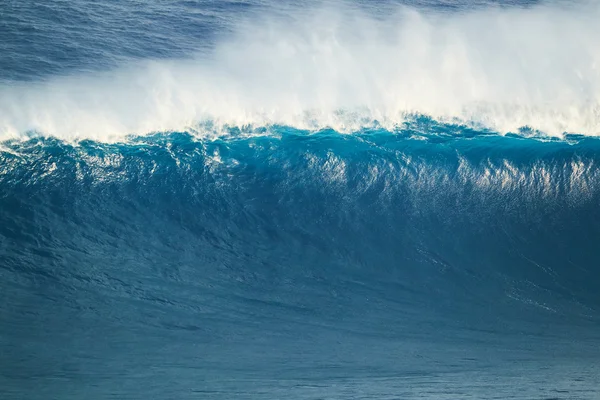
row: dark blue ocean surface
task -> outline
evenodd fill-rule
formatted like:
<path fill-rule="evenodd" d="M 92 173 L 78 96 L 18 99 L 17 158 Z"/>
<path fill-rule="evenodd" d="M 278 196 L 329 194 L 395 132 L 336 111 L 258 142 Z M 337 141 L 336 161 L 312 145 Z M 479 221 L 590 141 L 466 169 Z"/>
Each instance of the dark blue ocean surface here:
<path fill-rule="evenodd" d="M 255 0 L 227 1 L 195 0 L 105 0 L 101 1 L 81 0 L 24 1 L 4 0 L 1 6 L 0 21 L 0 62 L 1 80 L 30 80 L 71 73 L 75 71 L 101 70 L 115 67 L 130 60 L 184 57 L 201 50 L 206 51 L 214 47 L 219 38 L 228 36 L 235 28 L 236 23 L 242 20 L 258 20 L 264 13 L 289 14 L 300 14 L 308 7 L 327 7 L 336 8 L 342 5 L 376 16 L 381 16 L 402 5 L 449 12 L 488 5 L 526 7 L 537 4 L 538 0 L 506 1 L 459 0 L 451 1 L 426 0 L 416 1 L 359 1 L 351 2 L 290 0 L 278 2 Z"/>
<path fill-rule="evenodd" d="M 0 6 L 0 399 L 600 399 L 600 186 L 599 95 L 597 6 L 591 3 L 377 2 L 327 2 L 79 1 L 25 2 L 5 1 Z M 559 15 L 568 31 L 554 27 Z"/>

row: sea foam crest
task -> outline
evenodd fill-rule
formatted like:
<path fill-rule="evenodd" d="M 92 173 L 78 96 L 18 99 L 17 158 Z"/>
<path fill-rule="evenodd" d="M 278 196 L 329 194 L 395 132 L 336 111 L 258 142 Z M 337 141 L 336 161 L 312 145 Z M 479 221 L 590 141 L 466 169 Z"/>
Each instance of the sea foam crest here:
<path fill-rule="evenodd" d="M 487 8 L 451 13 L 443 13 L 400 7 L 386 17 L 377 18 L 349 8 L 321 9 L 283 16 L 266 16 L 238 24 L 237 33 L 218 43 L 212 51 L 186 60 L 147 61 L 101 73 L 57 77 L 44 82 L 11 83 L 0 85 L 0 139 L 19 138 L 34 132 L 66 139 L 118 140 L 125 135 L 162 131 L 193 130 L 204 133 L 203 122 L 210 121 L 212 127 L 287 125 L 302 129 L 318 129 L 330 127 L 342 132 L 351 132 L 375 124 L 391 130 L 412 114 L 428 115 L 440 121 L 482 126 L 500 133 L 514 132 L 525 126 L 557 137 L 566 132 L 593 135 L 600 134 L 600 14 L 600 4 L 591 3 L 543 5 L 526 8 Z"/>

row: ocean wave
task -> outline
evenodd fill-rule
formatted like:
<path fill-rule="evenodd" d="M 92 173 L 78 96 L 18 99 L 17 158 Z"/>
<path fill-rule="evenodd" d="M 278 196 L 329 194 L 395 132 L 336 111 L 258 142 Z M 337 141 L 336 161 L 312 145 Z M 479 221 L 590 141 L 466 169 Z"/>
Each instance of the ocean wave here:
<path fill-rule="evenodd" d="M 264 128 L 245 135 L 234 129 L 226 136 L 207 139 L 198 137 L 194 132 L 164 133 L 131 137 L 125 142 L 109 144 L 91 140 L 73 142 L 50 138 L 35 138 L 7 141 L 0 147 L 0 185 L 16 173 L 25 174 L 30 178 L 14 182 L 29 185 L 39 179 L 51 176 L 82 179 L 97 178 L 99 183 L 120 179 L 141 181 L 137 174 L 144 170 L 143 179 L 149 179 L 159 168 L 166 168 L 178 178 L 187 179 L 187 174 L 215 173 L 227 181 L 244 172 L 241 165 L 271 169 L 278 165 L 278 169 L 290 174 L 306 174 L 298 185 L 321 180 L 340 185 L 339 190 L 358 195 L 380 180 L 385 180 L 381 195 L 385 196 L 404 187 L 419 196 L 428 193 L 443 197 L 453 192 L 472 201 L 473 196 L 490 194 L 503 196 L 481 199 L 482 204 L 496 204 L 553 199 L 558 202 L 586 202 L 600 192 L 600 177 L 597 154 L 600 144 L 595 138 L 575 137 L 570 140 L 528 140 L 516 135 L 506 137 L 465 129 L 459 126 L 428 126 L 399 131 L 365 130 L 349 136 L 329 129 L 314 133 L 289 127 L 275 127 L 267 133 Z M 353 186 L 360 181 L 367 187 L 359 189 Z"/>
<path fill-rule="evenodd" d="M 273 136 L 204 140 L 185 133 L 142 136 L 125 143 L 109 144 L 88 140 L 73 144 L 61 140 L 37 138 L 6 143 L 0 153 L 0 235 L 6 239 L 8 255 L 21 265 L 23 249 L 29 249 L 44 269 L 43 256 L 37 253 L 40 246 L 58 254 L 81 251 L 94 267 L 88 271 L 76 262 L 66 263 L 64 268 L 48 268 L 47 274 L 84 274 L 93 282 L 107 267 L 119 274 L 128 269 L 144 269 L 156 262 L 112 261 L 106 265 L 91 248 L 109 258 L 124 251 L 133 261 L 155 251 L 159 258 L 176 250 L 181 267 L 228 299 L 227 290 L 248 290 L 247 296 L 295 305 L 300 297 L 284 292 L 269 298 L 272 273 L 282 278 L 306 274 L 311 277 L 305 291 L 318 290 L 319 282 L 334 291 L 337 279 L 359 279 L 366 287 L 404 303 L 402 310 L 421 310 L 424 300 L 441 310 L 449 299 L 456 308 L 446 311 L 458 320 L 475 325 L 479 323 L 469 317 L 475 308 L 483 315 L 509 313 L 513 322 L 528 313 L 528 319 L 565 318 L 582 321 L 598 321 L 597 268 L 593 268 L 600 194 L 599 141 L 590 139 L 571 144 L 561 140 L 548 143 L 492 135 L 475 137 L 471 140 L 435 137 L 428 141 L 384 132 L 348 136 L 329 131 L 310 136 L 296 130 Z M 329 316 L 330 310 L 308 294 L 302 297 L 318 313 Z M 350 291 L 345 294 L 363 307 L 369 302 Z M 383 285 L 390 278 L 411 292 Z"/>
<path fill-rule="evenodd" d="M 103 141 L 121 140 L 126 136 L 168 131 L 196 130 L 200 136 L 209 136 L 232 127 L 242 128 L 281 125 L 314 131 L 330 128 L 340 132 L 354 132 L 373 126 L 393 131 L 418 115 L 426 115 L 440 122 L 463 125 L 502 134 L 532 130 L 553 137 L 563 137 L 567 132 L 593 136 L 600 134 L 600 35 L 600 8 L 594 1 L 575 4 L 542 4 L 527 8 L 480 8 L 452 13 L 399 7 L 385 17 L 377 18 L 347 7 L 311 9 L 299 14 L 279 14 L 239 23 L 230 37 L 217 43 L 211 52 L 200 54 L 186 60 L 144 61 L 101 73 L 53 77 L 45 81 L 4 83 L 0 88 L 0 138 L 4 140 L 41 135 L 70 140 L 92 139 Z"/>

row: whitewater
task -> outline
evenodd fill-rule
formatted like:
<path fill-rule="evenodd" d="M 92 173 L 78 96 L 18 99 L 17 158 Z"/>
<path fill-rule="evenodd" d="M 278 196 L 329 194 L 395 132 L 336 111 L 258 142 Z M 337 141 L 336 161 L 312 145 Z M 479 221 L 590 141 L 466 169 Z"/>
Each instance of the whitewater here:
<path fill-rule="evenodd" d="M 0 399 L 499 399 L 597 399 L 600 395 L 600 208 L 600 5 L 593 1 L 357 1 L 56 0 L 45 2 L 0 2 Z"/>
<path fill-rule="evenodd" d="M 3 81 L 0 96 L 0 134 L 3 139 L 48 135 L 69 140 L 86 138 L 104 141 L 120 140 L 126 136 L 156 132 L 194 130 L 203 135 L 218 132 L 224 127 L 261 127 L 281 124 L 311 131 L 329 127 L 341 132 L 353 132 L 365 127 L 379 126 L 392 130 L 415 114 L 428 116 L 437 120 L 488 129 L 503 134 L 529 128 L 557 138 L 569 133 L 597 136 L 600 90 L 598 5 L 594 2 L 542 4 L 524 8 L 492 6 L 449 12 L 395 5 L 382 16 L 344 3 L 314 6 L 297 13 L 297 6 L 258 15 L 231 17 L 236 25 L 208 48 L 189 53 L 185 59 L 131 61 L 107 71 L 62 73 L 29 82 Z M 207 120 L 214 129 L 205 129 Z"/>

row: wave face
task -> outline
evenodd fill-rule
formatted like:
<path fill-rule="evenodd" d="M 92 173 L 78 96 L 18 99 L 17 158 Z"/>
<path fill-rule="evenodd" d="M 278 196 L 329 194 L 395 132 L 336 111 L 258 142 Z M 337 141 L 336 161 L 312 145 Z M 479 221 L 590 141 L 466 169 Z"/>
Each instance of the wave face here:
<path fill-rule="evenodd" d="M 364 2 L 208 2 L 196 0 L 145 3 L 75 0 L 68 2 L 0 4 L 0 66 L 0 399 L 368 399 L 493 399 L 591 399 L 600 392 L 600 252 L 600 152 L 598 106 L 600 99 L 600 9 L 595 2 L 543 2 L 423 1 L 416 3 Z"/>
<path fill-rule="evenodd" d="M 2 337 L 11 344 L 3 356 L 12 361 L 1 368 L 6 388 L 25 388 L 23 380 L 35 376 L 33 387 L 70 397 L 96 384 L 92 395 L 179 397 L 278 397 L 283 393 L 296 398 L 338 397 L 347 391 L 365 396 L 403 393 L 410 398 L 427 389 L 440 396 L 446 391 L 491 396 L 486 390 L 492 379 L 503 396 L 514 395 L 514 376 L 528 375 L 542 383 L 524 387 L 524 398 L 577 388 L 584 398 L 596 390 L 600 309 L 598 256 L 600 183 L 600 145 L 594 138 L 573 143 L 471 134 L 438 124 L 448 134 L 425 137 L 407 129 L 401 134 L 379 130 L 343 135 L 330 130 L 312 134 L 280 126 L 274 136 L 201 141 L 186 132 L 136 138 L 124 145 L 87 141 L 74 145 L 51 138 L 9 143 L 0 154 L 0 219 L 2 291 L 7 308 L 3 312 Z M 21 356 L 34 353 L 36 361 Z"/>

